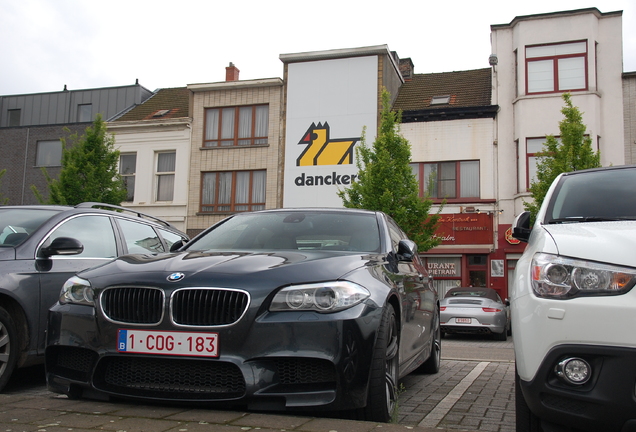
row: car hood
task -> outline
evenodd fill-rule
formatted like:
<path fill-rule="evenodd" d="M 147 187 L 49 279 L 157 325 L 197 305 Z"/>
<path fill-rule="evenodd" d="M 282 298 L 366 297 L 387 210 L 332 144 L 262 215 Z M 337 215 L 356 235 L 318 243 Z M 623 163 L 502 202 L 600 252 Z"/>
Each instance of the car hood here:
<path fill-rule="evenodd" d="M 620 221 L 616 222 L 593 222 L 547 225 L 542 226 L 550 235 L 554 241 L 559 255 L 636 267 L 636 259 L 633 252 L 636 241 L 636 221 Z"/>
<path fill-rule="evenodd" d="M 183 278 L 177 285 L 204 286 L 243 287 L 247 284 L 275 287 L 292 283 L 314 282 L 338 279 L 358 268 L 380 262 L 385 257 L 376 255 L 344 254 L 336 254 L 317 251 L 281 251 L 276 253 L 232 252 L 185 252 L 157 256 L 147 255 L 129 255 L 121 257 L 103 266 L 82 272 L 80 276 L 88 279 L 102 286 L 117 284 L 160 284 L 167 283 L 167 277 L 174 273 L 183 273 Z"/>

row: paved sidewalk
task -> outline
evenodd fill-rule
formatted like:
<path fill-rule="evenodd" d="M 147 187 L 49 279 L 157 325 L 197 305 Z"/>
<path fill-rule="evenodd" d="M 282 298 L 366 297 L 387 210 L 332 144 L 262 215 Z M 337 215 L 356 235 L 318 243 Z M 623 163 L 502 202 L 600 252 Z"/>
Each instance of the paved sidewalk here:
<path fill-rule="evenodd" d="M 86 400 L 70 400 L 63 396 L 48 392 L 39 376 L 33 386 L 12 389 L 0 394 L 0 432 L 86 432 L 93 431 L 132 432 L 147 432 L 252 431 L 355 432 L 381 431 L 386 432 L 409 431 L 423 432 L 444 431 L 471 431 L 514 432 L 514 363 L 512 359 L 512 342 L 498 342 L 476 339 L 452 339 L 443 340 L 443 358 L 440 372 L 434 375 L 412 374 L 401 380 L 399 406 L 396 422 L 391 424 L 345 420 L 322 417 L 318 415 L 294 415 L 207 409 L 191 409 L 181 406 L 155 405 L 141 405 L 125 402 L 101 402 Z"/>

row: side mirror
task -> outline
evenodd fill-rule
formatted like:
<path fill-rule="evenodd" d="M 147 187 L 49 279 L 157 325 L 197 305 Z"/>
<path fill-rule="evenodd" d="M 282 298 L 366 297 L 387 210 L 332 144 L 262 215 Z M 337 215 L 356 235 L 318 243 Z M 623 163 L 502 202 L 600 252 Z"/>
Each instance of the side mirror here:
<path fill-rule="evenodd" d="M 45 247 L 40 250 L 40 256 L 47 258 L 54 255 L 75 255 L 79 254 L 83 252 L 84 248 L 82 244 L 79 240 L 73 238 L 67 237 L 59 237 L 54 239 L 48 247 Z"/>
<path fill-rule="evenodd" d="M 399 261 L 412 261 L 417 254 L 417 247 L 416 243 L 411 240 L 404 239 L 399 242 L 398 246 L 397 257 Z"/>
<path fill-rule="evenodd" d="M 517 239 L 524 242 L 528 242 L 532 230 L 530 224 L 531 215 L 529 211 L 525 211 L 518 215 L 515 219 L 513 226 L 513 232 L 512 236 Z"/>
<path fill-rule="evenodd" d="M 179 250 L 182 247 L 186 244 L 183 240 L 179 240 L 177 241 L 171 245 L 169 251 L 172 252 Z"/>

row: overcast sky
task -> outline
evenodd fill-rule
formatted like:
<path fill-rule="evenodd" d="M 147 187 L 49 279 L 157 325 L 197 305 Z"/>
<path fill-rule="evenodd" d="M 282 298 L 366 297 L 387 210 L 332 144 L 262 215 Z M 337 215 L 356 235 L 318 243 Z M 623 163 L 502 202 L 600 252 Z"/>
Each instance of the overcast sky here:
<path fill-rule="evenodd" d="M 386 45 L 401 58 L 411 57 L 417 73 L 444 72 L 487 67 L 490 51 L 490 24 L 509 24 L 515 16 L 596 7 L 602 12 L 623 10 L 623 71 L 636 71 L 636 2 L 632 0 L 534 0 L 522 2 L 511 0 L 484 1 L 404 0 L 395 2 L 370 0 L 325 0 L 321 1 L 285 0 L 170 0 L 112 0 L 107 2 L 90 0 L 0 0 L 0 95 L 61 91 L 66 84 L 69 90 L 106 87 L 134 84 L 136 79 L 149 90 L 225 80 L 225 68 L 231 61 L 240 69 L 240 79 L 282 77 L 283 67 L 279 54 L 381 45 Z"/>

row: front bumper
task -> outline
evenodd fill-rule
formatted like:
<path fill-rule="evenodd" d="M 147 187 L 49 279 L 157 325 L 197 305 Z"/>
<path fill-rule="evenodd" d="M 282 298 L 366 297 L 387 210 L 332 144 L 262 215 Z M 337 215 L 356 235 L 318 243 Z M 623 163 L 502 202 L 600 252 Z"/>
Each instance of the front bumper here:
<path fill-rule="evenodd" d="M 55 306 L 50 311 L 46 358 L 47 384 L 51 391 L 78 397 L 101 398 L 118 397 L 135 399 L 246 406 L 251 409 L 268 409 L 277 410 L 309 407 L 329 410 L 358 408 L 366 404 L 369 370 L 377 328 L 382 310 L 372 305 L 360 304 L 346 311 L 325 315 L 310 313 L 266 313 L 250 323 L 205 330 L 219 332 L 220 354 L 218 358 L 121 353 L 117 351 L 117 329 L 134 327 L 129 325 L 119 325 L 97 318 L 93 308 L 75 305 Z"/>
<path fill-rule="evenodd" d="M 549 351 L 532 381 L 519 380 L 519 385 L 530 410 L 537 416 L 545 421 L 586 431 L 636 431 L 636 349 L 608 346 L 572 345 L 558 345 Z M 579 357 L 585 359 L 592 367 L 592 377 L 586 384 L 579 386 L 568 385 L 559 379 L 555 373 L 554 368 L 557 363 L 566 357 Z"/>

